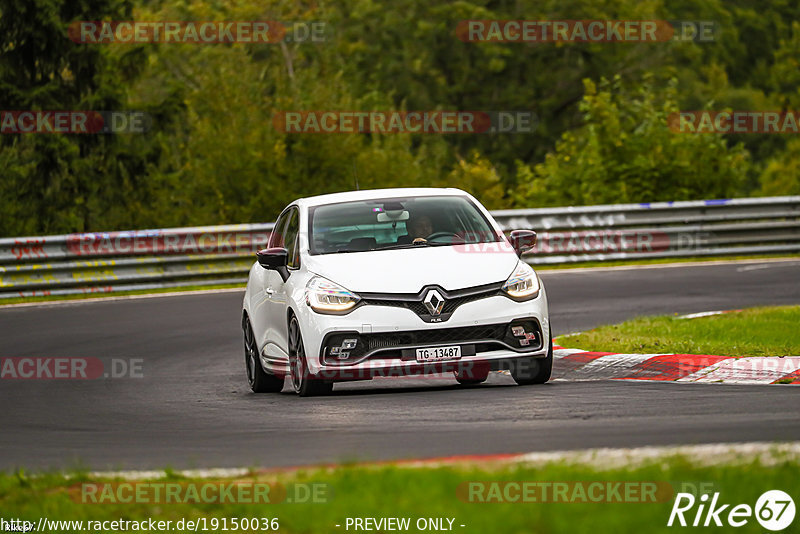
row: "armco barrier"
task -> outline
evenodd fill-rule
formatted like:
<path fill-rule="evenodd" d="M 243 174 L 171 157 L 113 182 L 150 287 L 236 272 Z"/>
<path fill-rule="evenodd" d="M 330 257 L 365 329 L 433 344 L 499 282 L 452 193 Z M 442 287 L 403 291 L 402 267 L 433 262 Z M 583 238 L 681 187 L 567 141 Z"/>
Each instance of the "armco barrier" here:
<path fill-rule="evenodd" d="M 669 202 L 495 211 L 493 215 L 504 230 L 534 229 L 539 237 L 536 251 L 525 255 L 530 264 L 549 264 L 628 259 L 794 253 L 800 252 L 800 196 L 719 200 Z M 134 289 L 147 289 L 244 282 L 255 251 L 265 246 L 273 223 L 77 234 L 0 239 L 0 299 L 23 296 L 104 293 Z"/>
<path fill-rule="evenodd" d="M 800 252 L 800 196 L 668 202 L 496 211 L 492 213 L 504 230 L 527 228 L 536 230 L 539 238 L 536 253 L 525 257 L 531 264 L 546 264 L 655 258 L 765 254 L 782 254 Z"/>
<path fill-rule="evenodd" d="M 0 239 L 0 299 L 19 296 L 60 295 L 83 293 L 105 293 L 135 289 L 150 289 L 213 284 L 242 283 L 253 260 L 254 252 L 265 246 L 274 223 L 267 223 L 132 231 L 90 233 L 53 236 Z"/>

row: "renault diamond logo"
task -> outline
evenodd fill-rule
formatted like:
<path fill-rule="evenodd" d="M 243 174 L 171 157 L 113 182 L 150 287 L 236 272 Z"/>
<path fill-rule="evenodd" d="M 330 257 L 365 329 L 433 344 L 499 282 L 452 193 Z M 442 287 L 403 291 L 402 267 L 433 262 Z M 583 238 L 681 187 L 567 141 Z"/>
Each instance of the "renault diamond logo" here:
<path fill-rule="evenodd" d="M 443 308 L 444 300 L 440 293 L 436 290 L 429 290 L 423 302 L 430 315 L 435 316 L 440 314 Z"/>

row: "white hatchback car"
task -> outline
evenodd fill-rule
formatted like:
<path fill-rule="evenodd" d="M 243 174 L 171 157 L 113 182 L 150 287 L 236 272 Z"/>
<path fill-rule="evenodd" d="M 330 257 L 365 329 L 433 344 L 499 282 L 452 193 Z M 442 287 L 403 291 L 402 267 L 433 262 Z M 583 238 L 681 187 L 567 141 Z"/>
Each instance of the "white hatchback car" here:
<path fill-rule="evenodd" d="M 357 191 L 300 199 L 290 204 L 278 217 L 267 248 L 257 253 L 257 262 L 251 268 L 243 303 L 242 326 L 244 330 L 246 372 L 249 384 L 254 392 L 280 392 L 287 374 L 299 396 L 329 394 L 335 382 L 369 379 L 379 376 L 438 376 L 452 372 L 460 384 L 478 384 L 486 380 L 490 370 L 508 370 L 518 384 L 540 384 L 549 380 L 552 364 L 552 340 L 545 289 L 536 272 L 518 256 L 535 245 L 536 234 L 528 230 L 513 231 L 507 239 L 488 211 L 472 195 L 457 189 L 422 188 Z"/>

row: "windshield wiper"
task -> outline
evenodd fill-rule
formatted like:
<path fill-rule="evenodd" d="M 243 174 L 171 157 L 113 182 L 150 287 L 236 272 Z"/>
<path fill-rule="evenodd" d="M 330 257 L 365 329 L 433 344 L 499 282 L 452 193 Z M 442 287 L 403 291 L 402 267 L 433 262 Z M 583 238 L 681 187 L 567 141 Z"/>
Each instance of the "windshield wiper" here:
<path fill-rule="evenodd" d="M 370 251 L 385 250 L 390 250 L 401 249 L 412 248 L 420 246 L 426 246 L 426 243 L 413 244 L 409 243 L 410 244 L 401 244 L 391 245 L 383 247 L 378 247 L 370 249 Z"/>

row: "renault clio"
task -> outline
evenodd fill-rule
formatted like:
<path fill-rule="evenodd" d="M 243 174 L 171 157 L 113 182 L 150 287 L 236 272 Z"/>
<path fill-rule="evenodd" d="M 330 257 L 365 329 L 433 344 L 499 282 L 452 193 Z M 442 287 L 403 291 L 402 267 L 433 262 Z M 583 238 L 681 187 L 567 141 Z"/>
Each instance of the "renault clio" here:
<path fill-rule="evenodd" d="M 458 189 L 418 188 L 345 192 L 296 200 L 287 206 L 277 219 L 266 249 L 259 251 L 249 274 L 242 314 L 247 379 L 253 392 L 280 392 L 288 375 L 295 392 L 302 396 L 329 394 L 336 382 L 371 379 L 377 376 L 424 376 L 428 373 L 451 373 L 460 384 L 477 385 L 486 380 L 491 370 L 507 370 L 519 385 L 542 384 L 550 378 L 552 363 L 552 340 L 545 289 L 535 270 L 519 257 L 535 246 L 536 234 L 529 230 L 512 231 L 507 238 L 489 212 L 472 196 Z"/>

